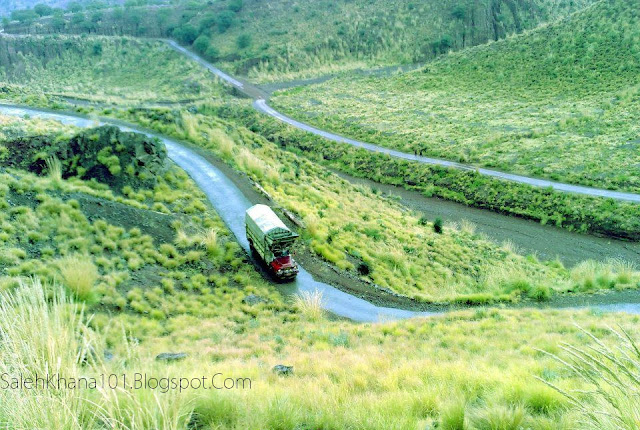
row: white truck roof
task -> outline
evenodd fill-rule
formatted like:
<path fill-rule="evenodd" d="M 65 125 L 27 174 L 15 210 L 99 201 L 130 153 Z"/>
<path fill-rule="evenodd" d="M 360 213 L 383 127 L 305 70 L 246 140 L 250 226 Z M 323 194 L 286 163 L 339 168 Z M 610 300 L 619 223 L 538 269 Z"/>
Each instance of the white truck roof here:
<path fill-rule="evenodd" d="M 255 224 L 265 235 L 270 231 L 276 228 L 287 230 L 289 230 L 287 226 L 286 226 L 269 206 L 261 204 L 258 204 L 253 206 L 246 211 L 246 216 L 252 220 Z"/>

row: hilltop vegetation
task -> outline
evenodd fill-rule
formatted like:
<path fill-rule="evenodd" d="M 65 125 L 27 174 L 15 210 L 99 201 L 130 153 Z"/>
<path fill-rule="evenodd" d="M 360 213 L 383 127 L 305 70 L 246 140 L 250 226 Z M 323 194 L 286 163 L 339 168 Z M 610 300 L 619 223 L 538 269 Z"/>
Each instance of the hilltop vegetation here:
<path fill-rule="evenodd" d="M 71 11 L 76 11 L 84 9 L 89 10 L 98 10 L 107 8 L 113 5 L 118 5 L 123 3 L 138 4 L 155 2 L 155 0 L 55 0 L 4 0 L 0 5 L 0 17 L 9 16 L 13 19 L 28 20 L 33 20 L 39 17 L 63 13 L 65 9 Z"/>
<path fill-rule="evenodd" d="M 319 0 L 300 3 L 293 0 L 265 1 L 255 0 L 226 0 L 213 2 L 190 2 L 175 7 L 152 10 L 117 9 L 88 15 L 83 12 L 65 18 L 9 27 L 9 31 L 91 33 L 175 38 L 185 45 L 190 45 L 202 55 L 235 73 L 261 80 L 267 80 L 317 75 L 340 70 L 374 66 L 421 62 L 447 52 L 499 39 L 534 27 L 543 22 L 557 19 L 590 4 L 593 0 L 558 1 L 554 0 L 486 0 L 470 2 L 463 0 L 395 1 L 392 9 L 386 1 Z"/>
<path fill-rule="evenodd" d="M 2 36 L 0 40 L 0 81 L 18 86 L 33 94 L 44 92 L 55 95 L 108 102 L 127 103 L 145 101 L 159 102 L 202 99 L 222 96 L 224 89 L 209 77 L 205 71 L 184 59 L 162 42 L 138 40 L 126 38 L 85 38 L 78 36 L 50 36 L 18 37 Z"/>
<path fill-rule="evenodd" d="M 274 98 L 274 104 L 299 119 L 355 137 L 404 150 L 530 175 L 598 187 L 636 191 L 640 190 L 640 137 L 637 76 L 640 72 L 640 18 L 633 2 L 615 0 L 602 2 L 563 21 L 523 35 L 451 55 L 431 63 L 421 70 L 387 78 L 371 78 L 335 79 L 324 84 L 286 91 Z"/>
<path fill-rule="evenodd" d="M 204 429 L 285 428 L 327 428 L 400 429 L 425 427 L 489 429 L 497 428 L 571 429 L 580 419 L 580 409 L 534 377 L 540 377 L 569 392 L 587 388 L 581 378 L 531 346 L 558 353 L 561 340 L 585 347 L 592 341 L 571 322 L 582 324 L 610 345 L 618 339 L 605 328 L 616 324 L 631 330 L 638 317 L 585 312 L 480 310 L 427 319 L 359 325 L 329 319 L 321 312 L 308 312 L 306 306 L 286 300 L 254 270 L 221 222 L 186 174 L 170 166 L 154 188 L 122 189 L 94 181 L 62 177 L 53 164 L 39 175 L 20 169 L 5 169 L 0 175 L 0 294 L 0 331 L 5 348 L 0 349 L 0 371 L 25 378 L 54 373 L 69 379 L 126 373 L 130 385 L 136 371 L 152 377 L 200 378 L 218 373 L 224 378 L 250 378 L 251 389 L 237 385 L 231 390 L 70 390 L 23 391 L 0 390 L 0 420 L 22 427 L 86 429 L 101 428 L 107 423 L 121 429 L 163 428 L 176 430 L 188 426 Z M 0 117 L 5 147 L 16 139 L 45 138 L 53 143 L 70 139 L 80 131 L 49 121 Z M 188 353 L 185 361 L 167 364 L 153 358 L 167 351 Z M 282 363 L 293 366 L 293 374 L 283 378 L 270 369 Z M 590 402 L 590 396 L 576 392 L 577 397 Z"/>

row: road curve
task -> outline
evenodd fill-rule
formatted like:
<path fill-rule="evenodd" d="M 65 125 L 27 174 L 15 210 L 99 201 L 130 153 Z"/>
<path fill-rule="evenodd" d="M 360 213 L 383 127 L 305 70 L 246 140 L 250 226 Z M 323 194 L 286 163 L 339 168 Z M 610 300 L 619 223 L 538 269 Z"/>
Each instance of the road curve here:
<path fill-rule="evenodd" d="M 122 126 L 121 120 L 116 123 L 103 120 L 99 124 L 115 125 L 124 131 L 133 131 L 160 139 L 166 146 L 169 157 L 180 167 L 185 170 L 203 191 L 217 212 L 245 250 L 249 251 L 249 245 L 245 235 L 244 222 L 244 212 L 252 205 L 236 185 L 218 169 L 196 153 L 171 139 L 141 130 L 133 125 Z M 317 281 L 305 269 L 301 268 L 296 281 L 290 284 L 292 292 L 320 291 L 323 295 L 325 309 L 339 316 L 361 322 L 371 322 L 409 318 L 417 316 L 435 315 L 435 312 L 418 312 L 378 306 L 360 298 L 353 296 L 325 283 Z M 50 119 L 80 127 L 94 127 L 97 121 L 84 117 L 52 112 L 44 110 L 0 104 L 0 114 L 22 117 L 26 115 L 35 118 Z"/>
<path fill-rule="evenodd" d="M 616 200 L 640 203 L 640 194 L 609 190 L 570 184 L 508 173 L 441 159 L 421 156 L 403 152 L 349 138 L 316 128 L 308 124 L 298 121 L 279 112 L 268 105 L 266 92 L 248 82 L 235 78 L 220 70 L 193 52 L 185 48 L 172 40 L 165 40 L 172 48 L 195 61 L 223 80 L 248 96 L 254 99 L 253 105 L 255 109 L 294 127 L 336 142 L 347 144 L 373 152 L 386 154 L 392 157 L 421 163 L 477 172 L 483 175 L 513 182 L 544 188 L 550 188 L 558 191 L 579 194 L 594 197 L 612 198 Z"/>
<path fill-rule="evenodd" d="M 48 119 L 84 128 L 99 125 L 114 125 L 125 131 L 132 131 L 160 139 L 166 146 L 169 158 L 188 173 L 205 194 L 212 205 L 243 248 L 250 252 L 244 229 L 244 213 L 252 204 L 241 191 L 225 174 L 202 157 L 174 140 L 155 134 L 119 120 L 111 121 L 104 119 L 99 121 L 70 113 L 61 113 L 35 108 L 0 104 L 0 114 L 12 116 Z M 310 292 L 319 291 L 323 294 L 323 305 L 326 310 L 336 315 L 359 322 L 374 322 L 440 315 L 450 311 L 421 312 L 378 306 L 367 301 L 344 292 L 328 284 L 317 281 L 301 266 L 297 280 L 290 284 L 290 293 Z M 597 296 L 580 298 L 576 301 L 572 298 L 559 303 L 556 308 L 578 309 L 591 308 L 607 312 L 619 311 L 634 314 L 640 314 L 640 298 L 635 291 L 622 291 L 619 296 L 614 296 L 608 301 L 599 301 Z"/>

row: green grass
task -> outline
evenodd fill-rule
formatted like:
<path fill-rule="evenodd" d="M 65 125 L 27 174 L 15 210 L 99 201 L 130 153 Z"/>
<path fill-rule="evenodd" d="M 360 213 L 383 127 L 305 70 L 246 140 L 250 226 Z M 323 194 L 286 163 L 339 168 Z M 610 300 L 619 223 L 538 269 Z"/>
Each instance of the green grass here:
<path fill-rule="evenodd" d="M 621 341 L 606 328 L 617 323 L 629 331 L 637 322 L 636 316 L 610 314 L 597 317 L 587 312 L 563 311 L 493 311 L 456 313 L 445 317 L 363 325 L 324 320 L 321 326 L 296 317 L 296 313 L 269 311 L 243 306 L 234 300 L 219 316 L 191 316 L 175 313 L 163 325 L 163 332 L 154 333 L 144 330 L 149 324 L 148 316 L 86 314 L 55 285 L 42 287 L 38 281 L 22 283 L 9 293 L 0 294 L 0 333 L 7 348 L 0 350 L 0 369 L 8 374 L 30 376 L 59 372 L 69 378 L 100 378 L 101 373 L 133 376 L 137 371 L 160 377 L 190 378 L 219 373 L 230 378 L 251 378 L 251 389 L 167 391 L 151 390 L 0 390 L 0 419 L 17 427 L 52 429 L 95 429 L 109 423 L 118 429 L 183 428 L 191 423 L 203 429 L 286 428 L 323 428 L 402 429 L 431 427 L 455 429 L 517 428 L 558 429 L 585 428 L 581 422 L 590 414 L 536 378 L 548 380 L 560 391 L 570 393 L 586 408 L 596 406 L 591 394 L 582 392 L 590 383 L 603 384 L 605 379 L 593 373 L 586 382 L 581 375 L 566 370 L 564 364 L 534 348 L 532 344 L 567 360 L 571 356 L 558 346 L 569 341 L 575 348 L 588 349 L 594 341 L 572 323 L 590 326 L 588 332 L 595 335 L 612 347 Z M 154 361 L 156 354 L 167 351 L 189 352 L 187 359 L 174 365 Z M 293 376 L 277 377 L 270 368 L 281 363 L 294 366 Z M 102 358 L 107 350 L 114 356 L 108 361 Z"/>
<path fill-rule="evenodd" d="M 446 226 L 436 233 L 433 222 L 424 222 L 416 215 L 407 211 L 394 201 L 384 198 L 367 189 L 349 184 L 323 168 L 241 127 L 236 127 L 216 116 L 217 106 L 202 105 L 195 114 L 183 112 L 179 121 L 168 123 L 154 120 L 160 115 L 154 110 L 139 110 L 135 112 L 111 112 L 118 116 L 175 137 L 186 140 L 210 150 L 235 168 L 246 173 L 269 193 L 275 203 L 297 216 L 304 224 L 303 239 L 309 249 L 338 268 L 362 277 L 395 292 L 425 301 L 470 301 L 474 303 L 484 303 L 500 300 L 516 300 L 525 297 L 535 300 L 547 300 L 552 292 L 567 291 L 585 291 L 580 281 L 554 262 L 541 262 L 518 255 L 513 249 L 491 242 L 468 227 Z M 600 288 L 636 288 L 638 274 L 622 265 L 603 263 L 603 270 L 611 270 L 613 283 L 599 283 Z M 512 288 L 522 278 L 529 284 L 530 288 Z M 363 264 L 370 269 L 366 271 L 358 270 Z"/>
<path fill-rule="evenodd" d="M 319 310 L 320 296 L 311 294 L 296 301 L 287 300 L 255 271 L 202 194 L 184 172 L 172 168 L 151 188 L 110 189 L 106 184 L 10 169 L 0 174 L 0 335 L 6 348 L 0 348 L 0 373 L 29 375 L 59 372 L 68 378 L 143 373 L 160 377 L 200 377 L 217 373 L 233 378 L 252 378 L 251 390 L 168 391 L 136 390 L 0 390 L 0 420 L 18 428 L 73 429 L 113 428 L 124 429 L 167 428 L 239 429 L 350 428 L 374 429 L 441 428 L 491 428 L 574 429 L 585 418 L 584 410 L 536 378 L 542 378 L 566 393 L 591 387 L 540 348 L 563 358 L 562 341 L 586 349 L 593 341 L 572 323 L 576 322 L 612 345 L 619 339 L 605 328 L 618 324 L 629 331 L 638 324 L 638 316 L 575 311 L 479 309 L 426 319 L 368 324 L 332 320 Z M 495 292 L 529 294 L 537 288 L 528 274 L 550 275 L 555 269 L 565 287 L 592 277 L 597 288 L 639 281 L 631 265 L 586 263 L 570 273 L 515 255 L 509 246 L 501 247 L 477 236 L 471 227 L 455 229 L 445 225 L 442 234 L 435 233 L 432 226 L 371 191 L 345 183 L 319 165 L 281 149 L 264 138 L 212 114 L 211 107 L 201 106 L 199 113 L 183 113 L 166 122 L 167 110 L 110 111 L 111 115 L 126 117 L 205 147 L 251 177 L 274 196 L 274 201 L 296 213 L 306 223 L 305 240 L 317 243 L 346 264 L 345 247 L 353 243 L 370 252 L 370 276 L 401 288 L 403 276 L 437 280 L 444 268 L 470 264 L 471 270 L 480 270 L 496 289 L 485 293 L 471 291 L 465 299 L 474 304 L 495 300 Z M 92 299 L 81 308 L 67 291 L 58 272 L 61 260 L 89 254 L 99 272 Z M 9 145 L 15 137 L 49 136 L 46 140 L 69 139 L 78 131 L 49 121 L 0 117 L 2 144 Z M 396 259 L 383 257 L 381 242 L 415 244 L 415 249 L 400 251 L 418 271 L 403 273 Z M 186 360 L 169 365 L 154 359 L 161 352 L 188 352 Z M 277 364 L 292 365 L 293 375 L 281 378 L 270 369 Z M 253 307 L 242 300 L 251 293 L 266 299 Z M 600 404 L 587 394 L 576 394 L 585 405 Z M 91 202 L 100 202 L 99 216 L 91 212 Z"/>
<path fill-rule="evenodd" d="M 367 178 L 381 183 L 390 184 L 423 193 L 426 197 L 437 197 L 514 216 L 526 218 L 575 231 L 635 240 L 640 239 L 640 206 L 636 204 L 559 192 L 490 178 L 472 172 L 427 165 L 396 159 L 380 154 L 376 154 L 344 144 L 332 142 L 286 125 L 272 118 L 256 113 L 250 106 L 239 103 L 225 103 L 209 107 L 214 114 L 246 127 L 263 136 L 280 147 L 325 166 L 343 171 L 353 176 Z"/>
<path fill-rule="evenodd" d="M 87 100 L 99 100 L 118 104 L 145 101 L 157 102 L 201 99 L 221 96 L 224 90 L 211 79 L 206 71 L 190 62 L 161 42 L 138 40 L 126 38 L 86 38 L 78 36 L 33 36 L 19 39 L 0 38 L 0 81 L 20 87 L 37 94 L 42 92 Z"/>
<path fill-rule="evenodd" d="M 304 222 L 303 245 L 338 269 L 360 277 L 398 293 L 424 301 L 484 303 L 499 300 L 519 300 L 523 298 L 546 300 L 552 292 L 592 290 L 589 285 L 577 287 L 569 272 L 551 262 L 540 262 L 518 255 L 512 250 L 491 242 L 470 229 L 434 227 L 431 221 L 423 222 L 414 214 L 406 214 L 401 206 L 362 188 L 351 186 L 304 157 L 283 150 L 277 145 L 232 121 L 224 120 L 218 117 L 225 114 L 225 106 L 207 104 L 193 107 L 189 110 L 136 108 L 127 110 L 108 108 L 99 113 L 136 121 L 164 133 L 189 141 L 212 151 L 235 168 L 246 173 L 272 195 L 275 203 L 297 215 Z M 634 275 L 606 284 L 598 284 L 597 288 L 636 288 L 637 281 Z M 156 259 L 167 269 L 180 265 L 182 260 L 174 256 L 173 250 L 167 249 Z M 390 167 L 388 158 L 375 159 L 381 167 L 357 169 L 389 178 L 398 178 L 397 172 L 388 175 L 381 169 Z M 528 290 L 510 288 L 512 281 L 525 278 L 533 287 Z M 145 194 L 123 189 L 128 198 L 139 203 L 148 199 Z M 167 213 L 166 201 L 148 202 L 146 208 Z M 139 267 L 141 259 L 131 255 L 126 262 L 132 268 Z M 425 174 L 407 162 L 406 167 L 419 177 Z M 138 309 L 148 309 L 140 300 L 132 300 Z M 215 255 L 224 254 L 214 246 L 211 250 L 202 249 Z M 550 211 L 555 223 L 554 205 L 552 200 Z M 197 210 L 200 205 L 188 207 L 189 212 Z M 106 89 L 111 90 L 110 81 L 105 79 Z M 512 195 L 527 196 L 515 191 Z M 489 196 L 497 195 L 492 189 Z M 188 250 L 182 258 L 187 259 Z M 337 157 L 322 157 L 330 160 Z"/>
<path fill-rule="evenodd" d="M 205 197 L 183 171 L 171 166 L 157 181 L 154 187 L 135 189 L 127 185 L 119 190 L 94 181 L 83 181 L 75 177 L 64 179 L 53 177 L 46 171 L 40 176 L 21 170 L 5 169 L 0 176 L 0 287 L 11 288 L 20 279 L 36 276 L 46 283 L 59 283 L 68 289 L 77 300 L 87 302 L 90 307 L 152 316 L 156 320 L 162 320 L 173 313 L 212 314 L 230 289 L 242 299 L 241 285 L 259 285 L 261 294 L 270 297 L 262 280 L 244 261 L 246 257 L 216 214 L 210 208 Z M 45 128 L 50 132 L 45 140 L 68 139 L 78 130 L 49 121 L 0 117 L 4 132 L 14 139 L 19 135 L 26 139 Z M 159 306 L 167 293 L 176 299 Z M 234 276 L 226 274 L 233 267 Z M 0 139 L 8 145 L 13 141 Z"/>
<path fill-rule="evenodd" d="M 614 337 L 615 342 L 609 342 L 583 329 L 584 334 L 591 339 L 592 344 L 587 347 L 565 343 L 561 346 L 564 358 L 551 354 L 558 362 L 562 363 L 571 374 L 580 377 L 592 387 L 584 396 L 582 392 L 568 391 L 561 389 L 549 381 L 545 381 L 569 400 L 573 406 L 580 410 L 584 418 L 583 428 L 588 429 L 608 430 L 613 429 L 630 430 L 636 428 L 639 420 L 640 406 L 637 395 L 639 382 L 635 372 L 640 364 L 640 353 L 636 337 L 622 327 L 615 330 L 610 328 L 607 335 Z"/>
<path fill-rule="evenodd" d="M 502 41 L 452 54 L 431 63 L 421 70 L 386 78 L 340 78 L 318 85 L 284 91 L 274 98 L 273 104 L 295 117 L 338 132 L 412 153 L 417 151 L 427 155 L 562 181 L 598 187 L 635 191 L 640 191 L 638 107 L 638 88 L 635 79 L 640 70 L 640 23 L 633 3 L 618 1 L 603 1 L 560 22 Z"/>
<path fill-rule="evenodd" d="M 229 70 L 260 80 L 287 79 L 305 77 L 358 68 L 423 61 L 449 51 L 483 43 L 532 28 L 543 22 L 559 18 L 590 4 L 593 0 L 560 1 L 556 0 L 494 1 L 463 2 L 456 0 L 396 1 L 392 7 L 385 1 L 320 0 L 301 4 L 293 0 L 264 1 L 256 0 L 212 2 L 187 2 L 172 9 L 142 10 L 115 10 L 102 12 L 94 19 L 92 14 L 78 14 L 60 19 L 50 19 L 27 28 L 9 26 L 9 31 L 92 33 L 154 37 L 172 37 L 194 48 L 209 59 L 217 61 Z"/>

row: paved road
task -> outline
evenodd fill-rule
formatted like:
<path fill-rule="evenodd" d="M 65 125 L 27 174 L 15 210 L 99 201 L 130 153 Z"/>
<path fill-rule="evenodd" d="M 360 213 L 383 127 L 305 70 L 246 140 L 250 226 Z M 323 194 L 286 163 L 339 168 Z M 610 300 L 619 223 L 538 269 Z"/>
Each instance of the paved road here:
<path fill-rule="evenodd" d="M 245 250 L 249 251 L 249 245 L 245 235 L 244 220 L 244 213 L 252 204 L 235 184 L 218 169 L 199 155 L 174 140 L 142 130 L 132 125 L 117 121 L 112 122 L 104 119 L 99 123 L 116 125 L 125 131 L 134 131 L 159 138 L 167 148 L 169 157 L 179 166 L 186 171 L 203 191 L 217 212 L 235 236 L 238 242 Z M 362 322 L 371 322 L 434 315 L 436 312 L 418 312 L 379 306 L 344 292 L 330 285 L 315 280 L 312 275 L 301 267 L 296 281 L 286 286 L 293 293 L 305 291 L 319 291 L 323 294 L 324 307 L 329 311 L 339 316 Z M 69 114 L 17 106 L 0 105 L 0 114 L 23 117 L 27 115 L 34 118 L 50 119 L 80 127 L 92 127 L 96 125 L 95 120 Z"/>
<path fill-rule="evenodd" d="M 267 102 L 268 94 L 258 87 L 240 79 L 228 75 L 194 53 L 171 40 L 165 40 L 171 47 L 200 64 L 226 82 L 250 97 L 254 99 L 254 108 L 294 127 L 314 134 L 335 142 L 344 143 L 373 152 L 387 154 L 396 158 L 428 164 L 465 170 L 475 171 L 483 175 L 542 188 L 551 188 L 558 191 L 585 195 L 595 197 L 611 198 L 617 200 L 640 203 L 640 194 L 622 192 L 575 185 L 519 175 L 474 166 L 446 160 L 416 155 L 399 151 L 346 137 L 316 128 L 312 126 L 289 117 L 273 109 Z"/>

